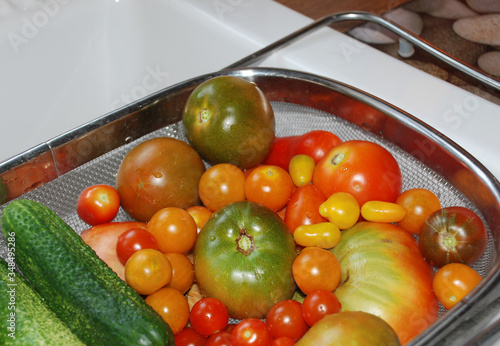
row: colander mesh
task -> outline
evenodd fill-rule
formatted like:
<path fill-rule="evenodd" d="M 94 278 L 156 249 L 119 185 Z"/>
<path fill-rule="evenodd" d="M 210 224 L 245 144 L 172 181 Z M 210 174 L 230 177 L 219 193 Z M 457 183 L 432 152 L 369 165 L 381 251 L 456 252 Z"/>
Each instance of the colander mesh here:
<path fill-rule="evenodd" d="M 403 190 L 414 188 L 425 188 L 434 192 L 439 198 L 443 207 L 450 206 L 462 206 L 470 208 L 480 215 L 477 209 L 467 198 L 446 180 L 435 172 L 398 147 L 379 137 L 345 120 L 328 113 L 300 105 L 280 102 L 272 102 L 276 120 L 276 132 L 279 137 L 297 135 L 313 130 L 327 130 L 336 134 L 344 141 L 353 139 L 368 140 L 375 142 L 383 146 L 392 153 L 400 165 L 403 176 Z M 62 218 L 79 234 L 89 227 L 78 218 L 76 211 L 76 202 L 79 194 L 85 187 L 100 183 L 108 184 L 114 186 L 117 170 L 124 156 L 137 144 L 151 138 L 163 136 L 186 140 L 181 122 L 169 126 L 156 131 L 118 148 L 42 186 L 23 195 L 22 197 L 38 201 L 50 208 Z M 493 238 L 490 233 L 490 240 L 486 251 L 482 258 L 474 264 L 474 268 L 483 276 L 491 269 L 496 260 L 497 255 L 493 246 Z M 3 234 L 0 238 L 0 256 L 6 258 L 7 248 Z M 121 221 L 132 220 L 121 208 L 115 221 Z M 445 311 L 441 307 L 441 313 Z"/>

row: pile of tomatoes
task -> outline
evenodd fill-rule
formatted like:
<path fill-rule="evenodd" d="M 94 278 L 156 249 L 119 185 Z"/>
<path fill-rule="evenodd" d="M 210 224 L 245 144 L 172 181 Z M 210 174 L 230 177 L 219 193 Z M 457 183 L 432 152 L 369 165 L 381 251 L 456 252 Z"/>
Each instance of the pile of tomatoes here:
<path fill-rule="evenodd" d="M 432 192 L 422 187 L 401 192 L 402 178 L 398 164 L 391 153 L 378 144 L 365 141 L 348 141 L 343 143 L 334 135 L 325 131 L 313 131 L 302 136 L 278 139 L 266 160 L 256 167 L 244 170 L 228 163 L 215 164 L 202 175 L 198 187 L 199 197 L 203 205 L 186 208 L 172 207 L 163 208 L 156 212 L 148 222 L 116 234 L 116 256 L 125 269 L 125 281 L 145 298 L 146 302 L 164 318 L 174 332 L 177 345 L 293 345 L 323 316 L 341 311 L 341 305 L 334 293 L 341 279 L 341 264 L 328 249 L 335 247 L 341 240 L 342 230 L 348 229 L 361 220 L 394 223 L 419 238 L 420 250 L 429 263 L 439 269 L 434 277 L 433 288 L 436 296 L 445 308 L 450 309 L 478 284 L 482 277 L 470 267 L 484 252 L 488 237 L 484 224 L 474 212 L 462 207 L 442 208 L 438 197 Z M 265 319 L 247 318 L 236 324 L 230 323 L 230 317 L 224 304 L 212 297 L 202 297 L 196 286 L 192 251 L 199 233 L 212 214 L 231 203 L 246 200 L 261 204 L 277 213 L 284 221 L 295 239 L 298 255 L 292 267 L 294 279 L 303 296 L 298 300 L 292 299 L 281 301 L 270 309 Z M 115 189 L 108 185 L 95 185 L 83 190 L 77 204 L 77 211 L 82 220 L 92 226 L 107 224 L 112 225 L 120 207 L 120 197 Z M 287 145 L 280 145 L 280 141 L 287 141 Z M 304 146 L 306 140 L 313 145 Z"/>

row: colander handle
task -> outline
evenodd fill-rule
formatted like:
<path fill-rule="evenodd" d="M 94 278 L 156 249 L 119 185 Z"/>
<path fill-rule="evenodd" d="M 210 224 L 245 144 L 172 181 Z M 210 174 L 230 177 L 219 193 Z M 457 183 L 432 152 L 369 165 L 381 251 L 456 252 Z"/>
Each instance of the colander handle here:
<path fill-rule="evenodd" d="M 278 50 L 287 46 L 318 29 L 335 23 L 347 21 L 362 21 L 376 23 L 396 34 L 402 39 L 406 50 L 409 43 L 420 48 L 447 64 L 475 79 L 481 83 L 500 92 L 500 82 L 484 73 L 478 69 L 463 62 L 425 41 L 418 36 L 397 24 L 378 15 L 366 12 L 358 11 L 336 13 L 323 17 L 304 27 L 273 43 L 226 67 L 226 69 L 245 67 L 259 61 Z"/>

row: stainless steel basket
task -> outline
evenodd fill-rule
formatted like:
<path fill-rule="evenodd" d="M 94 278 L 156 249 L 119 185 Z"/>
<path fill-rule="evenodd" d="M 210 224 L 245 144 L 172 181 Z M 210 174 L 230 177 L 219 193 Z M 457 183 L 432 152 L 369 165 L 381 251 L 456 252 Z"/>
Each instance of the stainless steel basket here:
<path fill-rule="evenodd" d="M 490 240 L 486 253 L 474 266 L 484 279 L 475 290 L 448 312 L 442 310 L 439 320 L 409 344 L 414 345 L 428 345 L 447 344 L 452 345 L 487 344 L 494 340 L 499 325 L 490 321 L 500 314 L 500 275 L 499 271 L 500 209 L 500 183 L 477 160 L 449 139 L 413 116 L 372 95 L 337 81 L 310 74 L 280 69 L 252 68 L 236 68 L 250 63 L 291 42 L 316 28 L 341 20 L 370 20 L 381 24 L 395 31 L 410 42 L 428 49 L 430 53 L 442 54 L 429 47 L 407 32 L 373 15 L 347 13 L 326 17 L 229 67 L 233 68 L 198 77 L 167 88 L 103 116 L 72 131 L 65 133 L 0 164 L 0 213 L 10 200 L 21 197 L 37 200 L 51 208 L 79 233 L 87 227 L 76 215 L 76 198 L 84 187 L 98 183 L 114 184 L 118 165 L 129 150 L 140 142 L 156 136 L 169 136 L 185 140 L 180 122 L 185 101 L 193 89 L 204 80 L 220 75 L 240 76 L 256 83 L 272 103 L 277 119 L 277 136 L 298 134 L 314 129 L 329 129 L 343 139 L 367 139 L 378 142 L 392 152 L 402 167 L 405 188 L 427 187 L 440 197 L 443 205 L 462 205 L 472 208 L 481 215 L 490 232 Z M 479 76 L 481 81 L 494 88 L 499 88 L 496 80 Z M 5 258 L 7 250 L 5 240 L 0 235 L 0 256 Z M 130 219 L 122 209 L 116 220 Z M 460 62 L 450 59 L 449 64 L 461 66 Z M 477 74 L 475 70 L 465 69 L 472 75 Z"/>

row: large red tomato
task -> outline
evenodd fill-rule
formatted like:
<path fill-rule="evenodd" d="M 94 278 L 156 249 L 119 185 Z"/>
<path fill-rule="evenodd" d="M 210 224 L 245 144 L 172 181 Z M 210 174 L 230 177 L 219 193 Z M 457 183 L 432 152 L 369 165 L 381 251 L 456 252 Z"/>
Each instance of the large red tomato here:
<path fill-rule="evenodd" d="M 205 296 L 217 298 L 227 306 L 231 318 L 240 319 L 253 317 L 258 318 L 264 318 L 271 307 L 279 301 L 291 298 L 296 287 L 292 273 L 292 265 L 296 255 L 295 243 L 292 235 L 283 221 L 275 212 L 259 204 L 248 201 L 241 201 L 229 204 L 213 214 L 199 234 L 195 246 L 195 269 L 197 282 Z"/>
<path fill-rule="evenodd" d="M 433 271 L 431 266 L 425 261 L 419 251 L 417 242 L 413 236 L 398 226 L 386 223 L 359 222 L 352 228 L 342 231 L 342 237 L 340 243 L 330 251 L 340 260 L 342 272 L 341 281 L 335 293 L 341 303 L 343 311 L 362 311 L 374 314 L 382 318 L 396 331 L 402 344 L 406 344 L 438 319 L 438 302 L 432 290 Z"/>
<path fill-rule="evenodd" d="M 488 234 L 484 224 L 478 215 L 470 209 L 463 207 L 456 206 L 439 209 L 430 215 L 421 229 L 419 236 L 419 244 L 420 250 L 426 260 L 431 264 L 437 267 L 441 267 L 449 263 L 462 263 L 471 265 L 479 259 L 484 253 L 486 249 L 488 241 Z"/>
<path fill-rule="evenodd" d="M 391 153 L 380 145 L 370 141 L 352 140 L 340 144 L 329 151 L 317 165 L 313 174 L 313 182 L 327 198 L 335 192 L 348 192 L 356 198 L 360 206 L 371 200 L 394 202 L 401 192 L 402 186 L 402 177 L 400 167 Z"/>

